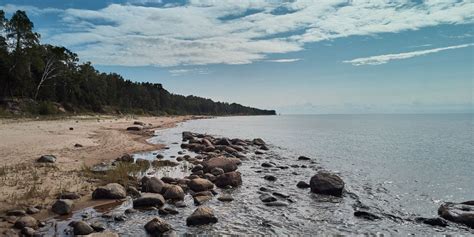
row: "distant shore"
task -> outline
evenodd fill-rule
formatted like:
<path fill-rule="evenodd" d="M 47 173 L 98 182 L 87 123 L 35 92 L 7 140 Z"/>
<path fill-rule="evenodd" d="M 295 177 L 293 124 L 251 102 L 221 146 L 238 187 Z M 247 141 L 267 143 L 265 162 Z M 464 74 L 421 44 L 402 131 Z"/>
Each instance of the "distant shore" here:
<path fill-rule="evenodd" d="M 94 188 L 94 183 L 81 176 L 80 171 L 84 167 L 115 159 L 125 154 L 162 149 L 164 145 L 149 144 L 146 140 L 152 136 L 155 130 L 173 127 L 178 123 L 193 119 L 204 118 L 195 116 L 153 117 L 110 117 L 86 116 L 52 120 L 16 119 L 0 119 L 0 180 L 0 213 L 15 208 L 48 205 L 62 192 L 73 192 L 82 194 L 81 201 L 86 202 L 90 201 L 90 194 Z M 39 164 L 35 161 L 41 156 L 49 154 L 56 156 L 57 160 L 55 164 L 50 166 Z M 132 125 L 135 120 L 145 123 L 144 129 L 140 131 L 127 131 L 126 128 Z M 0 225 L 0 229 L 7 226 Z"/>

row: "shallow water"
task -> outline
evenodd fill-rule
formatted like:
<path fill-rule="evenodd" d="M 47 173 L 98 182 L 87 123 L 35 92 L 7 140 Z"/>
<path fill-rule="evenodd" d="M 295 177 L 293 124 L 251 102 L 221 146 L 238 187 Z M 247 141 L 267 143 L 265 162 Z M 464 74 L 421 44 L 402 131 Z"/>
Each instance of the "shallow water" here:
<path fill-rule="evenodd" d="M 312 116 L 229 117 L 186 122 L 175 128 L 157 132 L 157 136 L 149 141 L 167 144 L 171 149 L 158 151 L 166 157 L 176 156 L 180 145 L 172 143 L 181 141 L 181 131 L 190 131 L 228 137 L 249 138 L 262 137 L 270 146 L 270 151 L 260 156 L 250 155 L 239 169 L 243 176 L 243 186 L 232 190 L 218 190 L 219 193 L 228 192 L 236 199 L 229 203 L 220 202 L 215 198 L 206 204 L 214 209 L 219 222 L 210 226 L 186 227 L 185 220 L 195 208 L 190 196 L 185 197 L 188 207 L 179 209 L 179 214 L 162 217 L 173 226 L 178 234 L 314 234 L 318 233 L 333 234 L 407 234 L 411 233 L 424 235 L 443 234 L 474 234 L 473 230 L 454 224 L 446 228 L 428 226 L 411 221 L 415 216 L 435 217 L 439 206 L 444 201 L 460 202 L 474 199 L 473 126 L 473 115 L 318 115 Z M 341 198 L 332 198 L 311 194 L 308 189 L 297 189 L 296 184 L 300 180 L 307 181 L 320 169 L 327 169 L 338 173 L 345 180 L 347 193 Z M 158 215 L 158 211 L 145 211 L 129 215 L 125 221 L 117 222 L 99 218 L 107 223 L 108 227 L 124 235 L 135 236 L 145 235 L 143 227 L 147 221 Z M 288 203 L 288 207 L 267 207 L 259 199 L 261 187 L 267 187 L 275 191 L 289 194 L 291 200 L 280 199 Z M 353 211 L 365 205 L 371 212 L 381 216 L 380 220 L 370 221 L 353 217 Z M 183 177 L 188 171 L 186 165 L 182 165 L 157 172 L 158 176 Z M 271 161 L 284 166 L 305 165 L 309 168 L 265 169 L 259 165 L 265 161 Z M 279 178 L 274 183 L 261 178 L 267 173 Z M 153 159 L 157 153 L 142 153 L 135 157 Z M 130 202 L 126 202 L 114 210 L 119 213 L 131 206 Z M 296 160 L 299 155 L 305 155 L 313 158 L 313 162 Z M 93 211 L 92 216 L 101 215 Z"/>

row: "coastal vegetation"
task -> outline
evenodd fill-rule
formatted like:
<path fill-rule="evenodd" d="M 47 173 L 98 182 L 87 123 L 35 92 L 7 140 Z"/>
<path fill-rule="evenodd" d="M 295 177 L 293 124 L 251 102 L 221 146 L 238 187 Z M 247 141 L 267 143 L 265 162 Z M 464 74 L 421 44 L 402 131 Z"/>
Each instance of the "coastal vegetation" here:
<path fill-rule="evenodd" d="M 10 19 L 6 18 L 4 11 L 0 9 L 0 115 L 12 114 L 37 115 L 46 115 L 62 113 L 83 113 L 87 112 L 120 114 L 125 113 L 159 115 L 191 114 L 204 115 L 273 115 L 276 111 L 257 109 L 234 103 L 215 102 L 210 99 L 194 96 L 185 96 L 169 93 L 161 84 L 145 82 L 141 83 L 124 79 L 121 75 L 114 73 L 102 73 L 95 69 L 90 62 L 81 63 L 77 54 L 64 47 L 40 43 L 40 34 L 34 32 L 34 24 L 28 17 L 25 11 L 18 11 L 12 15 Z"/>

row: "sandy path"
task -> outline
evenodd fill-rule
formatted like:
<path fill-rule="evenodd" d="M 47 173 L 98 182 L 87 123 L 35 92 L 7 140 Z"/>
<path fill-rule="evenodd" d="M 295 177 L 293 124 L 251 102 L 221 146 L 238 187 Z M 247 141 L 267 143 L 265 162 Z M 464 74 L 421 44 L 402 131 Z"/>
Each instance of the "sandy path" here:
<path fill-rule="evenodd" d="M 125 153 L 160 149 L 162 145 L 147 144 L 146 140 L 155 129 L 172 127 L 177 123 L 193 118 L 189 116 L 180 117 L 143 117 L 135 118 L 127 117 L 123 118 L 87 117 L 45 121 L 11 120 L 0 120 L 0 187 L 0 212 L 18 206 L 49 205 L 59 192 L 72 191 L 87 195 L 93 189 L 93 185 L 80 175 L 79 170 L 85 165 L 89 166 L 107 160 L 115 159 Z M 58 159 L 54 166 L 37 164 L 35 160 L 45 154 L 54 154 Z M 141 121 L 151 125 L 149 129 L 139 132 L 130 132 L 125 130 L 134 121 Z M 73 147 L 76 143 L 84 146 L 79 148 Z"/>

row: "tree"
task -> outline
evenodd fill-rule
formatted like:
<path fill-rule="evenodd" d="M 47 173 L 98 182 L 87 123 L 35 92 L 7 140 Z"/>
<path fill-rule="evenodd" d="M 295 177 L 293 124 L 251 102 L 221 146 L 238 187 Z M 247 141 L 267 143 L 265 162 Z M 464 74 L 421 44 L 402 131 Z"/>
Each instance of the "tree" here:
<path fill-rule="evenodd" d="M 34 25 L 27 16 L 25 11 L 18 10 L 12 17 L 6 26 L 7 34 L 7 38 L 14 40 L 15 44 L 15 51 L 20 53 L 22 49 L 26 47 L 30 47 L 39 43 L 40 34 L 33 32 Z"/>

